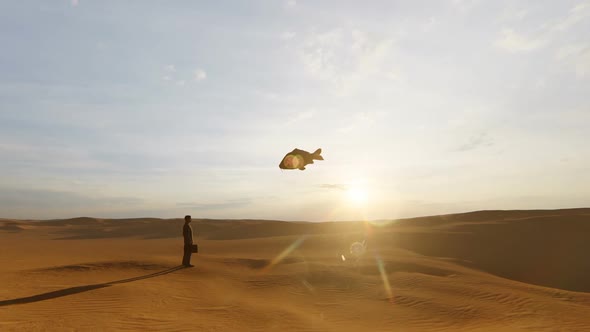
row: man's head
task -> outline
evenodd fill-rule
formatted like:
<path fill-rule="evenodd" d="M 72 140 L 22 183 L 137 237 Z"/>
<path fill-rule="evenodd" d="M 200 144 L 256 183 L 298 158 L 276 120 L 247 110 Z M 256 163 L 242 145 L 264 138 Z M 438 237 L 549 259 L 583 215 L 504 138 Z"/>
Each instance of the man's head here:
<path fill-rule="evenodd" d="M 193 220 L 191 220 L 191 216 L 189 215 L 187 215 L 184 217 L 185 223 L 189 223 Z"/>

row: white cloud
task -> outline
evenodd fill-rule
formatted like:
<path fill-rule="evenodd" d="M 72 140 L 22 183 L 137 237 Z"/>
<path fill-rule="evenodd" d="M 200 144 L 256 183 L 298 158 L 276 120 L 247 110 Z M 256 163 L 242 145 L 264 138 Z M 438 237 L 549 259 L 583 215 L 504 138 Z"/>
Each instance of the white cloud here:
<path fill-rule="evenodd" d="M 194 73 L 194 80 L 197 81 L 201 81 L 206 79 L 207 78 L 207 74 L 206 73 L 203 69 L 199 68 L 197 68 Z"/>
<path fill-rule="evenodd" d="M 522 8 L 518 7 L 510 6 L 508 8 L 504 10 L 499 19 L 501 21 L 509 22 L 520 21 L 524 19 L 529 14 L 529 10 L 527 9 Z"/>
<path fill-rule="evenodd" d="M 304 111 L 298 112 L 292 115 L 289 119 L 286 124 L 291 125 L 297 122 L 308 120 L 314 117 L 315 113 L 316 113 L 315 110 L 306 110 L 308 111 Z"/>
<path fill-rule="evenodd" d="M 98 160 L 91 155 L 88 151 L 71 147 L 53 146 L 44 146 L 20 143 L 11 143 L 10 142 L 0 144 L 0 161 L 4 162 L 9 161 L 19 164 L 21 168 L 36 165 L 42 165 L 46 168 L 53 168 L 73 171 L 99 169 L 107 170 L 112 169 L 112 165 L 108 161 Z"/>
<path fill-rule="evenodd" d="M 465 142 L 456 148 L 456 151 L 464 152 L 481 148 L 489 147 L 494 145 L 494 141 L 492 137 L 489 136 L 487 132 L 482 132 L 473 135 Z"/>
<path fill-rule="evenodd" d="M 280 39 L 283 40 L 289 40 L 295 38 L 296 34 L 295 32 L 289 31 L 285 31 L 287 32 L 283 32 L 280 36 Z"/>
<path fill-rule="evenodd" d="M 350 122 L 344 126 L 337 129 L 340 133 L 348 133 L 353 132 L 359 130 L 369 129 L 375 124 L 377 120 L 386 113 L 382 111 L 362 111 L 356 113 L 352 115 Z"/>
<path fill-rule="evenodd" d="M 564 18 L 565 19 L 560 20 L 551 26 L 551 30 L 556 31 L 567 31 L 572 27 L 590 16 L 590 3 L 581 3 L 575 6 L 569 11 L 569 15 Z"/>
<path fill-rule="evenodd" d="M 165 66 L 165 71 L 168 72 L 173 73 L 171 72 L 176 72 L 176 70 L 175 65 L 171 64 Z"/>
<path fill-rule="evenodd" d="M 296 7 L 297 3 L 297 1 L 295 0 L 287 0 L 285 3 L 285 7 L 288 8 L 292 8 Z"/>
<path fill-rule="evenodd" d="M 465 13 L 470 11 L 481 1 L 479 0 L 451 0 L 451 5 L 459 11 Z"/>
<path fill-rule="evenodd" d="M 583 53 L 580 54 L 575 61 L 576 74 L 579 76 L 584 77 L 588 77 L 590 74 L 590 48 L 586 48 Z"/>
<path fill-rule="evenodd" d="M 277 101 L 281 99 L 280 95 L 276 93 L 262 90 L 254 90 L 253 93 L 257 98 L 262 98 L 263 100 L 270 101 Z"/>
<path fill-rule="evenodd" d="M 348 190 L 349 186 L 349 184 L 341 183 L 323 183 L 325 184 L 321 184 L 317 187 L 324 189 L 341 191 L 345 191 Z"/>
<path fill-rule="evenodd" d="M 571 44 L 563 47 L 562 47 L 557 51 L 556 56 L 557 59 L 562 61 L 567 59 L 580 53 L 581 52 L 583 52 L 586 47 L 585 45 L 579 44 Z"/>
<path fill-rule="evenodd" d="M 560 35 L 568 31 L 577 24 L 590 17 L 590 3 L 581 3 L 571 8 L 567 15 L 561 19 L 557 19 L 542 25 L 528 34 L 519 33 L 510 28 L 505 28 L 500 32 L 501 36 L 495 41 L 495 45 L 500 48 L 510 52 L 529 52 L 543 47 L 559 39 Z M 527 14 L 524 11 L 522 17 Z"/>
<path fill-rule="evenodd" d="M 299 54 L 305 71 L 313 78 L 330 83 L 338 94 L 346 94 L 354 89 L 364 82 L 370 79 L 374 81 L 377 77 L 390 79 L 394 68 L 390 62 L 394 44 L 392 39 L 376 37 L 358 30 L 350 30 L 337 29 L 326 32 L 308 34 L 299 48 Z"/>
<path fill-rule="evenodd" d="M 526 52 L 534 50 L 540 48 L 546 44 L 546 40 L 539 38 L 531 38 L 521 35 L 517 33 L 511 29 L 503 29 L 501 33 L 502 36 L 496 40 L 495 45 L 500 48 L 507 51 L 512 52 Z"/>
<path fill-rule="evenodd" d="M 437 22 L 436 18 L 434 17 L 430 17 L 423 26 L 422 30 L 425 32 L 432 31 L 435 26 L 436 26 Z"/>
<path fill-rule="evenodd" d="M 558 61 L 565 63 L 574 68 L 575 72 L 578 77 L 587 77 L 590 73 L 590 45 L 582 44 L 571 44 L 563 47 L 559 49 L 556 53 L 556 57 Z"/>

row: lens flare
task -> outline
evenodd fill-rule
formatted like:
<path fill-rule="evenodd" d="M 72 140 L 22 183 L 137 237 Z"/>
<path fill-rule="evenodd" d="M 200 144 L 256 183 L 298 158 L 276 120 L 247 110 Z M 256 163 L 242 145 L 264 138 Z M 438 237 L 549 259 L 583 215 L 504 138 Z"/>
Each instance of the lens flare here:
<path fill-rule="evenodd" d="M 378 256 L 376 256 L 376 262 L 381 276 L 384 283 L 384 285 L 385 291 L 387 295 L 387 299 L 391 302 L 393 302 L 393 295 L 387 273 L 384 266 L 383 260 Z"/>
<path fill-rule="evenodd" d="M 274 265 L 275 265 L 279 263 L 293 251 L 301 245 L 307 238 L 307 236 L 301 236 L 286 248 L 278 255 L 266 266 L 265 266 L 261 272 L 266 273 L 270 271 Z"/>
<path fill-rule="evenodd" d="M 304 158 L 300 155 L 289 154 L 284 157 L 282 163 L 286 169 L 297 169 L 305 166 L 305 162 Z"/>
<path fill-rule="evenodd" d="M 351 244 L 350 249 L 350 254 L 356 258 L 358 259 L 359 258 L 364 254 L 366 250 L 364 242 L 363 243 L 359 242 L 355 242 Z"/>

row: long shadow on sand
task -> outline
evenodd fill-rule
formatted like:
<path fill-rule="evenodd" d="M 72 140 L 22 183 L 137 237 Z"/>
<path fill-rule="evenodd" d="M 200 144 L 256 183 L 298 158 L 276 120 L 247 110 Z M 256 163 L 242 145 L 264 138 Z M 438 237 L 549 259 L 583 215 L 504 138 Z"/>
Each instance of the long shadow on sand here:
<path fill-rule="evenodd" d="M 88 291 L 113 286 L 111 285 L 126 283 L 160 276 L 174 272 L 186 267 L 182 266 L 175 267 L 146 275 L 103 283 L 72 287 L 55 291 L 35 295 L 31 296 L 8 300 L 0 301 L 0 307 L 5 306 L 19 304 L 24 304 L 42 301 L 66 296 L 80 293 Z"/>

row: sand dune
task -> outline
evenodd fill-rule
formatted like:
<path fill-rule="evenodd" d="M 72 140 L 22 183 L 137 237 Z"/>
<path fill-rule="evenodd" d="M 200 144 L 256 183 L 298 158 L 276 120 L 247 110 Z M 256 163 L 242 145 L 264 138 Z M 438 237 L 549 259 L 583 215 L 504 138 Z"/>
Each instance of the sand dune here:
<path fill-rule="evenodd" d="M 370 223 L 317 223 L 246 220 L 194 220 L 193 225 L 202 252 L 192 257 L 195 268 L 180 268 L 182 244 L 180 219 L 165 220 L 152 218 L 112 220 L 88 218 L 40 221 L 0 220 L 0 330 L 122 330 L 231 331 L 235 330 L 388 331 L 590 331 L 590 215 L 590 209 L 527 211 L 488 211 Z M 349 253 L 350 243 L 367 239 L 368 251 L 356 260 Z"/>

